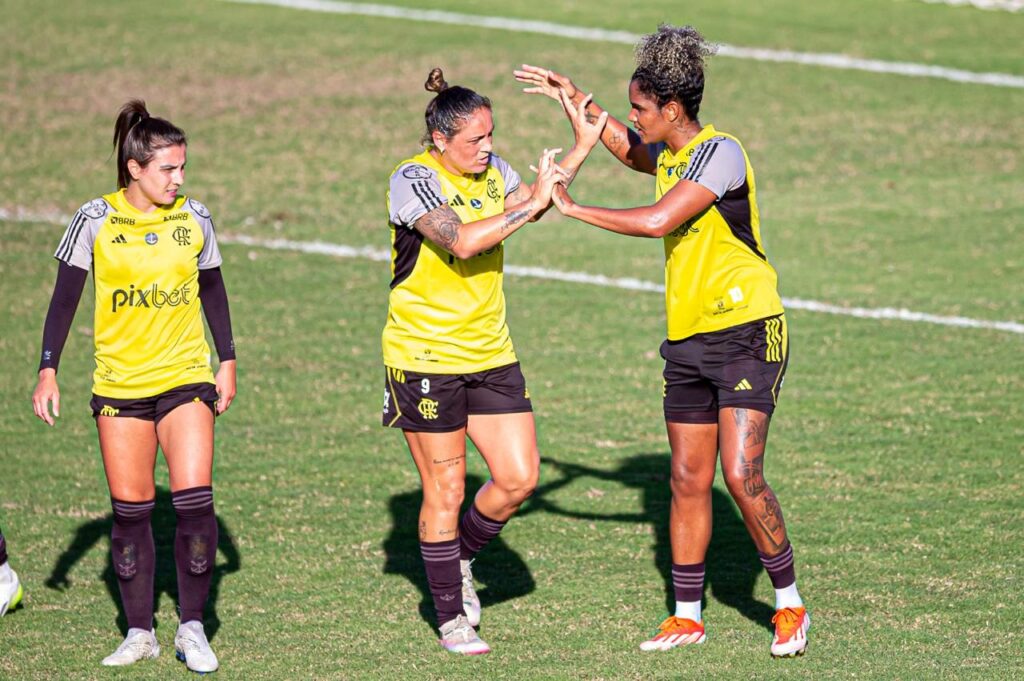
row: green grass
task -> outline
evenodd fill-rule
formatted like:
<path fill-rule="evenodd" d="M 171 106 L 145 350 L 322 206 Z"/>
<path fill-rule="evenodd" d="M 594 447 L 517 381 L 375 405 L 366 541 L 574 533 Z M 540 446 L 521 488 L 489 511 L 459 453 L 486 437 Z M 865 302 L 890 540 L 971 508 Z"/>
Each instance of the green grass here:
<path fill-rule="evenodd" d="M 387 264 L 223 245 L 239 358 L 240 397 L 217 429 L 216 504 L 226 537 L 218 563 L 214 644 L 226 678 L 843 678 L 1008 678 L 1021 677 L 1024 395 L 1021 335 L 790 311 L 793 357 L 769 446 L 768 477 L 781 499 L 795 547 L 800 585 L 815 618 L 809 655 L 794 662 L 768 659 L 771 587 L 723 486 L 715 486 L 715 536 L 709 557 L 706 647 L 642 656 L 635 646 L 666 612 L 668 449 L 660 414 L 662 296 L 510 276 L 505 279 L 512 331 L 534 399 L 544 462 L 539 493 L 477 562 L 485 602 L 483 634 L 496 651 L 482 660 L 454 659 L 435 645 L 416 544 L 417 477 L 399 434 L 378 427 L 382 375 L 378 351 L 388 280 Z M 617 114 L 624 114 L 631 48 L 504 32 L 209 2 L 157 5 L 2 2 L 10 27 L 0 62 L 0 208 L 64 215 L 114 184 L 108 140 L 116 108 L 137 95 L 190 134 L 188 189 L 212 208 L 221 233 L 387 247 L 383 191 L 394 164 L 415 152 L 427 95 L 420 86 L 432 65 L 495 100 L 498 151 L 523 172 L 543 147 L 572 141 L 552 102 L 520 95 L 510 70 L 524 61 L 563 69 Z M 996 320 L 1024 320 L 1022 152 L 1024 91 L 722 58 L 713 59 L 703 117 L 744 140 L 758 174 L 765 237 L 786 296 Z M 61 226 L 50 222 L 0 221 L 0 398 L 0 451 L 4 476 L 0 521 L 26 589 L 26 607 L 0 620 L 0 678 L 164 678 L 186 674 L 170 655 L 121 673 L 97 666 L 120 640 L 108 564 L 109 503 L 88 403 L 91 366 L 91 300 L 84 296 L 60 369 L 64 416 L 52 431 L 33 418 L 29 398 Z M 720 42 L 1024 73 L 1018 42 L 1024 17 L 911 2 L 817 3 L 686 2 L 643 5 L 525 1 L 505 8 L 482 2 L 432 3 L 432 7 L 636 31 L 690 20 Z M 551 215 L 509 240 L 507 262 L 659 281 L 663 267 L 660 243 L 618 238 Z M 629 176 L 597 151 L 573 188 L 579 201 L 629 206 L 652 198 L 651 178 Z M 166 472 L 158 465 L 159 638 L 168 647 L 175 623 Z M 471 457 L 471 485 L 487 476 L 479 457 Z"/>

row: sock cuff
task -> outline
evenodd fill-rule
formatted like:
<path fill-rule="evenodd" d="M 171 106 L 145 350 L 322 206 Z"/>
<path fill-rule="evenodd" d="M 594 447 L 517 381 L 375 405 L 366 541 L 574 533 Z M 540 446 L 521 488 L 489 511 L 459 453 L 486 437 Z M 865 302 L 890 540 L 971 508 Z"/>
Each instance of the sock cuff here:
<path fill-rule="evenodd" d="M 508 521 L 498 521 L 490 518 L 483 514 L 476 508 L 475 504 L 471 504 L 469 508 L 463 517 L 465 522 L 471 522 L 484 528 L 492 532 L 499 532 L 505 525 Z"/>
<path fill-rule="evenodd" d="M 178 515 L 193 516 L 200 515 L 213 510 L 213 491 L 211 486 L 200 486 L 172 492 L 172 505 Z"/>
<path fill-rule="evenodd" d="M 788 540 L 787 540 L 783 548 L 777 554 L 770 555 L 758 552 L 759 557 L 763 565 L 768 569 L 780 569 L 785 567 L 787 563 L 792 563 L 793 559 L 793 551 L 792 546 Z"/>
<path fill-rule="evenodd" d="M 148 521 L 155 506 L 155 498 L 147 501 L 135 502 L 121 501 L 111 496 L 111 504 L 115 519 L 119 522 L 126 523 L 134 523 Z"/>
<path fill-rule="evenodd" d="M 450 561 L 451 560 L 459 560 L 461 543 L 459 538 L 438 542 L 420 542 L 420 550 L 424 561 L 433 563 Z"/>

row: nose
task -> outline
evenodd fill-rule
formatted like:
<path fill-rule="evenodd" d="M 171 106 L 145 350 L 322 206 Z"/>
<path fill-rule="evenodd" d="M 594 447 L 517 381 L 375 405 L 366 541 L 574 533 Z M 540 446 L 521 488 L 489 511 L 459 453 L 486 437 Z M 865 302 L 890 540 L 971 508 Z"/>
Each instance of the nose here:
<path fill-rule="evenodd" d="M 172 182 L 180 186 L 184 183 L 185 173 L 184 167 L 173 171 L 171 176 Z"/>

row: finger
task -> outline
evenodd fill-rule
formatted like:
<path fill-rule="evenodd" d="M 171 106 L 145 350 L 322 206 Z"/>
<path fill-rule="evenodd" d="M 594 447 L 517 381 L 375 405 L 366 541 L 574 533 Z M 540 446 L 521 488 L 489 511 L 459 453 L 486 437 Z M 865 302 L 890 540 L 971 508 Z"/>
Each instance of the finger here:
<path fill-rule="evenodd" d="M 61 394 L 57 393 L 53 395 L 53 412 L 54 416 L 59 417 L 60 415 L 60 395 Z"/>
<path fill-rule="evenodd" d="M 593 97 L 592 93 L 588 93 L 581 101 L 579 105 L 578 109 L 581 114 L 584 114 L 587 108 L 592 101 Z"/>

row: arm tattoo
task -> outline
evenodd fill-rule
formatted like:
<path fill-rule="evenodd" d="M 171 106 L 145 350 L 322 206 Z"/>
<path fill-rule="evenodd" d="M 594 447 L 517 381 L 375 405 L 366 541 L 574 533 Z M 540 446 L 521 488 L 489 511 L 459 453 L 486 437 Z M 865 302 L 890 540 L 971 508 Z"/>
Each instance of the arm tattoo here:
<path fill-rule="evenodd" d="M 432 210 L 417 220 L 414 227 L 426 237 L 439 246 L 450 252 L 459 239 L 459 229 L 463 224 L 455 212 L 446 204 Z"/>
<path fill-rule="evenodd" d="M 524 203 L 530 199 L 532 195 L 532 192 L 527 185 L 521 184 L 514 192 L 513 192 L 506 197 L 505 201 L 505 205 L 516 205 Z"/>
<path fill-rule="evenodd" d="M 607 147 L 613 152 L 620 152 L 626 143 L 626 137 L 621 133 L 616 132 L 612 134 L 608 141 Z"/>
<path fill-rule="evenodd" d="M 505 231 L 509 229 L 528 218 L 531 213 L 527 210 L 516 210 L 506 214 L 504 222 L 500 231 Z"/>

